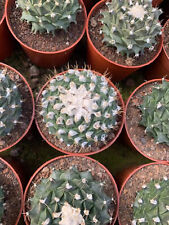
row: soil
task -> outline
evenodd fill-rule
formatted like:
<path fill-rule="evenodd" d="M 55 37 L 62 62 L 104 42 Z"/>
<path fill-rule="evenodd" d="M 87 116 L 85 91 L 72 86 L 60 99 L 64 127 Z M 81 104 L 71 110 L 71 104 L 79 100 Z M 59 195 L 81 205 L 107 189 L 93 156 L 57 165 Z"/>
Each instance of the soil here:
<path fill-rule="evenodd" d="M 7 71 L 8 75 L 16 84 L 17 85 L 23 101 L 22 106 L 22 115 L 19 119 L 17 124 L 16 124 L 14 128 L 11 132 L 11 134 L 4 137 L 0 137 L 0 150 L 9 146 L 16 142 L 25 132 L 29 125 L 32 118 L 33 109 L 32 98 L 32 97 L 28 88 L 28 87 L 19 75 L 13 71 L 8 69 Z M 0 68 L 4 68 L 2 67 L 0 67 Z"/>
<path fill-rule="evenodd" d="M 139 150 L 144 154 L 156 160 L 160 160 L 169 161 L 169 146 L 165 144 L 156 144 L 153 137 L 150 136 L 145 133 L 145 127 L 138 125 L 141 120 L 141 112 L 138 107 L 142 102 L 142 97 L 146 95 L 147 93 L 151 93 L 153 85 L 157 84 L 155 81 L 154 83 L 150 83 L 143 86 L 137 91 L 131 99 L 128 105 L 126 113 L 126 119 L 127 129 L 130 137 Z"/>
<path fill-rule="evenodd" d="M 131 225 L 131 221 L 133 220 L 133 208 L 131 207 L 135 200 L 136 195 L 138 191 L 142 189 L 142 185 L 149 183 L 152 179 L 156 180 L 161 179 L 165 176 L 167 176 L 169 180 L 169 165 L 164 165 L 160 164 L 158 165 L 150 165 L 143 168 L 138 171 L 128 180 L 123 189 L 122 193 L 120 197 L 119 214 L 121 225 Z"/>
<path fill-rule="evenodd" d="M 5 0 L 1 0 L 0 3 L 0 22 L 2 18 L 4 13 L 5 4 Z"/>
<path fill-rule="evenodd" d="M 168 56 L 169 58 L 169 21 L 168 21 L 164 29 L 164 41 L 163 45 L 165 49 Z"/>
<path fill-rule="evenodd" d="M 100 21 L 98 20 L 102 17 L 100 14 L 100 10 L 95 10 L 92 14 L 90 18 L 89 25 L 89 32 L 90 38 L 96 49 L 104 56 L 110 60 L 117 63 L 121 65 L 130 66 L 138 66 L 147 63 L 153 59 L 156 55 L 160 48 L 161 44 L 161 38 L 159 35 L 156 39 L 157 43 L 152 51 L 148 50 L 150 49 L 145 49 L 143 54 L 138 57 L 134 57 L 134 56 L 135 55 L 128 57 L 125 55 L 118 54 L 115 47 L 110 47 L 103 43 L 103 34 L 100 34 L 100 29 L 102 25 Z M 104 5 L 101 9 L 103 10 L 107 8 L 108 7 Z"/>
<path fill-rule="evenodd" d="M 14 175 L 13 171 L 5 164 L 0 160 L 0 184 L 2 187 L 4 194 L 5 198 L 4 200 L 5 206 L 4 215 L 2 218 L 2 224 L 5 225 L 15 225 L 20 212 L 21 206 L 21 192 L 19 184 L 17 179 Z"/>
<path fill-rule="evenodd" d="M 51 32 L 50 34 L 44 33 L 41 34 L 38 32 L 35 34 L 31 32 L 31 25 L 25 21 L 20 20 L 22 12 L 20 8 L 16 8 L 16 5 L 14 5 L 11 11 L 9 21 L 10 19 L 10 24 L 14 33 L 19 40 L 28 46 L 36 50 L 47 52 L 53 52 L 61 50 L 67 48 L 77 41 L 80 36 L 82 33 L 84 27 L 84 23 L 85 19 L 84 12 L 82 11 L 77 14 L 77 24 L 73 23 L 71 23 L 68 29 L 68 33 L 63 30 L 56 30 L 54 36 Z"/>
<path fill-rule="evenodd" d="M 43 116 L 38 113 L 42 111 L 41 103 L 42 95 L 40 95 L 38 99 L 38 101 L 36 105 L 36 120 L 38 124 L 41 131 L 45 137 L 50 143 L 59 148 L 68 152 L 75 153 L 87 153 L 94 152 L 99 150 L 111 142 L 116 136 L 121 126 L 122 120 L 122 111 L 119 115 L 117 119 L 117 126 L 114 128 L 116 129 L 111 129 L 111 130 L 107 136 L 105 142 L 103 142 L 93 143 L 91 147 L 87 147 L 83 148 L 79 145 L 74 145 L 68 146 L 64 143 L 59 141 L 57 137 L 55 135 L 49 134 L 48 129 L 43 121 Z M 122 107 L 120 100 L 119 98 L 118 101 L 118 105 Z"/>
<path fill-rule="evenodd" d="M 104 190 L 106 194 L 112 198 L 113 198 L 109 211 L 110 216 L 114 219 L 116 211 L 117 203 L 117 199 L 115 187 L 110 177 L 106 172 L 98 163 L 86 158 L 82 157 L 72 156 L 68 156 L 70 157 L 65 157 L 52 162 L 43 168 L 34 178 L 28 190 L 26 198 L 26 212 L 31 209 L 28 200 L 28 199 L 34 195 L 35 186 L 34 184 L 39 184 L 42 178 L 48 178 L 50 175 L 54 167 L 56 170 L 63 169 L 61 170 L 66 170 L 70 168 L 71 166 L 75 166 L 77 167 L 79 171 L 83 171 L 90 170 L 95 180 L 99 181 L 104 183 Z"/>

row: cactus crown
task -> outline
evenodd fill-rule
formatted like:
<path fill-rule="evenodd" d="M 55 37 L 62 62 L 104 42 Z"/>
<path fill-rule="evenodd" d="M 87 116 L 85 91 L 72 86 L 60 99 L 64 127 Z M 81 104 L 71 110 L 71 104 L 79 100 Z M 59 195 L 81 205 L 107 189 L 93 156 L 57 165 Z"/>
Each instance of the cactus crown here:
<path fill-rule="evenodd" d="M 169 84 L 166 80 L 162 79 L 162 83 L 160 84 L 156 84 L 153 88 L 151 93 L 144 96 L 143 98 L 143 102 L 139 107 L 141 111 L 142 117 L 140 124 L 147 128 L 144 131 L 154 137 L 156 143 L 164 143 L 168 145 L 169 145 L 169 119 L 168 121 L 169 115 Z"/>
<path fill-rule="evenodd" d="M 66 32 L 71 22 L 76 23 L 76 16 L 81 7 L 78 0 L 16 0 L 16 5 L 22 9 L 22 15 L 21 20 L 25 20 L 29 23 L 31 23 L 32 28 L 32 32 L 36 33 L 37 31 L 50 33 L 50 32 L 54 33 L 55 30 L 60 29 L 64 29 Z"/>
<path fill-rule="evenodd" d="M 4 212 L 4 196 L 3 191 L 1 185 L 0 188 L 0 223 L 3 216 Z"/>
<path fill-rule="evenodd" d="M 94 180 L 93 177 L 89 171 L 80 172 L 75 166 L 67 170 L 53 170 L 49 178 L 42 178 L 40 184 L 35 186 L 35 190 L 34 195 L 30 200 L 31 208 L 27 214 L 29 215 L 31 221 L 30 224 L 43 225 L 53 224 L 64 225 L 92 225 L 90 224 L 103 225 L 108 224 L 112 219 L 108 212 L 112 199 L 105 194 L 103 188 L 104 184 Z"/>
<path fill-rule="evenodd" d="M 85 69 L 81 71 L 75 70 L 69 70 L 63 75 L 58 76 L 52 79 L 50 83 L 42 93 L 42 111 L 39 113 L 43 116 L 43 120 L 49 130 L 49 134 L 56 135 L 60 142 L 64 142 L 68 146 L 75 144 L 83 148 L 86 147 L 90 147 L 94 144 L 100 142 L 105 142 L 108 135 L 111 132 L 117 127 L 117 118 L 121 108 L 117 102 L 117 93 L 114 88 L 110 86 L 104 76 L 98 76 L 91 71 Z"/>
<path fill-rule="evenodd" d="M 167 225 L 169 221 L 169 197 L 168 193 L 169 189 L 169 181 L 167 177 L 165 177 L 161 180 L 154 180 L 150 181 L 147 185 L 143 185 L 143 188 L 137 194 L 135 201 L 133 205 L 133 214 L 134 218 L 132 222 L 132 225 L 142 225 L 165 224 Z"/>
<path fill-rule="evenodd" d="M 102 26 L 100 31 L 104 36 L 103 41 L 109 46 L 116 47 L 118 53 L 129 56 L 129 55 L 133 54 L 137 57 L 144 52 L 144 48 L 149 48 L 150 51 L 152 51 L 156 42 L 156 36 L 161 35 L 161 26 L 158 20 L 160 13 L 161 15 L 161 10 L 156 8 L 152 8 L 152 0 L 114 0 L 106 3 L 108 9 L 100 11 L 102 16 L 103 16 L 100 20 L 103 25 Z"/>
<path fill-rule="evenodd" d="M 10 134 L 10 133 L 13 129 L 17 123 L 21 115 L 21 110 L 22 112 L 21 105 L 22 103 L 21 96 L 20 94 L 17 86 L 13 80 L 11 80 L 7 73 L 7 69 L 0 69 L 0 138 L 2 135 L 2 137 Z"/>

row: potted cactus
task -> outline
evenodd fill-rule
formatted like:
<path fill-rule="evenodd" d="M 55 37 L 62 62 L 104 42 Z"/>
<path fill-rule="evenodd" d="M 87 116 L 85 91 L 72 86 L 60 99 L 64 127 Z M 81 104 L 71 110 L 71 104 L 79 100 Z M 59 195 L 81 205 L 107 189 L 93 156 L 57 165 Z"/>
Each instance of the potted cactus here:
<path fill-rule="evenodd" d="M 162 10 L 152 7 L 152 2 L 148 0 L 143 1 L 141 0 L 127 0 L 123 1 L 117 0 L 110 1 L 104 0 L 95 5 L 89 13 L 87 24 L 87 36 L 88 52 L 87 59 L 92 68 L 102 73 L 107 70 L 109 71 L 114 81 L 118 81 L 124 78 L 128 75 L 142 67 L 151 63 L 159 54 L 162 48 L 161 30 L 162 28 L 158 20 Z"/>
<path fill-rule="evenodd" d="M 169 149 L 168 114 L 169 84 L 168 80 L 160 79 L 156 79 L 158 80 L 153 80 L 146 82 L 141 85 L 132 93 L 127 102 L 126 107 L 125 126 L 127 133 L 129 139 L 133 146 L 142 154 L 152 160 L 161 161 L 169 161 L 169 155 L 168 153 Z"/>
<path fill-rule="evenodd" d="M 168 190 L 169 184 L 169 165 L 164 163 L 153 163 L 145 165 L 138 168 L 131 173 L 125 178 L 124 182 L 120 191 L 119 212 L 119 225 L 123 225 L 130 224 L 134 225 L 153 224 L 168 224 L 169 214 L 169 204 L 168 206 L 169 200 Z"/>
<path fill-rule="evenodd" d="M 34 116 L 34 101 L 32 92 L 27 82 L 24 77 L 15 70 L 7 65 L 0 63 L 0 152 L 10 148 L 21 140 L 25 135 L 28 131 L 32 123 Z"/>
<path fill-rule="evenodd" d="M 17 174 L 13 168 L 6 161 L 1 158 L 0 159 L 0 224 L 7 225 L 17 225 L 19 221 L 21 214 L 23 206 L 23 191 L 21 182 Z"/>
<path fill-rule="evenodd" d="M 7 23 L 10 30 L 13 35 L 16 39 L 21 45 L 34 64 L 36 64 L 43 67 L 60 66 L 67 62 L 73 50 L 82 37 L 85 31 L 86 11 L 84 4 L 82 0 L 68 0 L 64 1 L 60 0 L 56 1 L 55 0 L 47 1 L 49 0 L 41 1 L 43 0 L 38 1 L 36 0 L 32 1 L 22 0 L 8 0 L 6 6 L 6 11 Z"/>
<path fill-rule="evenodd" d="M 36 118 L 36 124 L 43 138 L 53 147 L 65 153 L 92 154 L 102 151 L 111 145 L 119 135 L 123 126 L 123 101 L 119 92 L 115 86 L 107 79 L 102 75 L 90 70 L 82 69 L 69 69 L 69 70 L 61 73 L 53 77 L 44 85 L 40 91 L 37 99 L 36 108 L 37 113 Z"/>
<path fill-rule="evenodd" d="M 118 206 L 118 192 L 117 187 L 113 178 L 109 171 L 102 165 L 93 159 L 85 157 L 71 155 L 73 156 L 61 156 L 51 160 L 42 165 L 34 174 L 27 185 L 24 195 L 25 204 L 24 207 L 24 217 L 27 225 L 35 224 L 39 225 L 42 224 L 46 225 L 51 224 L 81 225 L 88 224 L 98 224 L 107 225 L 114 224 L 116 219 Z"/>

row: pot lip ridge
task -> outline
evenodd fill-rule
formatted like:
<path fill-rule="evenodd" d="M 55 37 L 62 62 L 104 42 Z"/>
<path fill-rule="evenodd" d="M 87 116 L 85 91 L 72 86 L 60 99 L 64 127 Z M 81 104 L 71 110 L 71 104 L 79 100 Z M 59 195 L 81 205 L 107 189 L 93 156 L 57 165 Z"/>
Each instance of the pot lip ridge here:
<path fill-rule="evenodd" d="M 93 10 L 97 10 L 97 7 L 98 9 L 101 4 L 101 6 L 108 0 L 103 0 L 99 1 L 97 4 L 96 3 L 90 11 L 87 19 L 86 26 L 86 30 L 87 38 L 90 44 L 94 50 L 102 59 L 107 61 L 108 62 L 117 66 L 119 66 L 123 68 L 133 69 L 142 68 L 142 67 L 150 64 L 158 57 L 162 50 L 163 42 L 162 34 L 160 37 L 160 42 L 159 40 L 160 45 L 158 51 L 157 51 L 155 56 L 152 59 L 145 63 L 140 65 L 130 66 L 125 65 L 117 63 L 117 62 L 112 61 L 104 56 L 104 55 L 101 54 L 94 45 L 90 37 L 89 30 L 89 26 L 90 18 L 92 14 L 95 11 Z"/>
<path fill-rule="evenodd" d="M 117 88 L 109 79 L 105 77 L 109 84 L 114 88 L 117 93 L 117 94 L 119 97 L 119 101 L 121 104 L 122 111 L 121 116 L 121 123 L 119 127 L 118 131 L 115 136 L 115 138 L 114 138 L 101 148 L 96 151 L 83 153 L 73 153 L 62 149 L 56 146 L 49 141 L 48 140 L 43 133 L 40 128 L 37 120 L 35 115 L 35 122 L 38 130 L 41 135 L 46 142 L 55 149 L 65 154 L 76 155 L 78 156 L 83 155 L 81 156 L 89 155 L 93 155 L 101 152 L 104 150 L 105 150 L 113 144 L 119 136 L 122 130 L 124 123 L 124 119 L 125 119 L 124 115 L 125 107 L 124 102 L 121 95 L 119 90 Z M 36 99 L 36 103 L 37 103 L 42 92 L 45 87 L 49 84 L 52 79 L 58 76 L 65 74 L 68 70 L 55 75 L 48 80 L 42 87 L 39 92 Z M 89 70 L 91 71 L 98 76 L 105 76 L 100 73 L 93 70 Z M 74 69 L 80 71 L 85 69 Z"/>
<path fill-rule="evenodd" d="M 86 24 L 87 19 L 87 15 L 86 8 L 84 4 L 83 0 L 79 0 L 80 4 L 81 5 L 83 9 L 84 19 L 84 23 L 82 32 L 78 39 L 71 45 L 68 47 L 61 50 L 55 51 L 42 51 L 34 49 L 29 46 L 25 44 L 17 37 L 13 31 L 11 26 L 10 23 L 8 16 L 8 14 L 10 14 L 8 6 L 11 1 L 15 2 L 15 0 L 6 0 L 5 8 L 5 12 L 6 20 L 8 28 L 13 36 L 19 43 L 22 46 L 26 49 L 27 49 L 38 54 L 52 55 L 60 53 L 65 53 L 63 52 L 68 51 L 70 50 L 77 45 L 77 44 L 82 38 L 84 36 Z"/>
<path fill-rule="evenodd" d="M 18 182 L 20 189 L 21 199 L 20 210 L 16 221 L 15 225 L 17 225 L 20 219 L 22 212 L 24 204 L 24 200 L 23 189 L 21 181 L 18 174 L 17 173 L 14 169 L 7 161 L 0 157 L 0 161 L 1 161 L 11 169 Z"/>
<path fill-rule="evenodd" d="M 25 131 L 15 142 L 10 145 L 6 147 L 1 149 L 0 152 L 2 152 L 8 149 L 9 149 L 15 145 L 23 139 L 23 138 L 28 132 L 33 122 L 35 114 L 35 104 L 33 94 L 31 89 L 27 81 L 21 73 L 12 67 L 6 64 L 0 62 L 0 67 L 3 66 L 1 67 L 5 67 L 10 70 L 19 75 L 24 82 L 27 87 L 28 87 L 29 91 L 29 92 L 31 96 L 32 102 L 31 100 L 32 106 L 32 112 L 31 119 L 28 126 Z"/>
<path fill-rule="evenodd" d="M 154 79 L 147 81 L 146 81 L 140 85 L 132 92 L 127 101 L 126 104 L 124 112 L 124 118 L 125 118 L 124 122 L 124 126 L 128 137 L 130 141 L 136 150 L 145 157 L 153 161 L 158 162 L 165 163 L 169 161 L 166 160 L 161 160 L 155 159 L 147 155 L 141 151 L 137 145 L 136 146 L 130 135 L 127 125 L 127 112 L 128 106 L 130 101 L 137 92 L 139 89 L 148 84 L 156 82 L 160 82 L 161 83 L 163 78 L 158 78 L 160 79 Z M 164 79 L 167 80 L 169 83 L 169 79 Z"/>
<path fill-rule="evenodd" d="M 109 176 L 114 186 L 114 195 L 116 195 L 116 200 L 117 200 L 116 204 L 116 208 L 115 212 L 114 221 L 111 225 L 115 225 L 114 224 L 116 221 L 118 215 L 119 203 L 119 194 L 118 190 L 117 185 L 114 178 L 108 169 L 102 164 L 96 160 L 87 156 L 74 154 L 70 154 L 72 155 L 65 155 L 59 156 L 49 160 L 40 166 L 34 173 L 31 177 L 25 189 L 24 196 L 24 201 L 23 210 L 24 220 L 26 224 L 26 225 L 30 225 L 27 218 L 25 209 L 26 199 L 29 188 L 33 180 L 40 171 L 49 164 L 55 161 L 66 158 L 71 157 L 79 157 L 84 158 L 90 160 L 95 163 L 99 166 L 103 168 Z"/>
<path fill-rule="evenodd" d="M 5 2 L 3 15 L 0 21 L 0 27 L 2 25 L 5 20 L 5 7 L 6 3 Z"/>
<path fill-rule="evenodd" d="M 168 55 L 164 46 L 164 37 L 165 39 L 164 31 L 167 24 L 169 24 L 169 18 L 165 23 L 163 28 L 162 31 L 162 35 L 163 41 L 162 48 L 165 54 L 165 55 L 169 61 L 169 55 Z"/>

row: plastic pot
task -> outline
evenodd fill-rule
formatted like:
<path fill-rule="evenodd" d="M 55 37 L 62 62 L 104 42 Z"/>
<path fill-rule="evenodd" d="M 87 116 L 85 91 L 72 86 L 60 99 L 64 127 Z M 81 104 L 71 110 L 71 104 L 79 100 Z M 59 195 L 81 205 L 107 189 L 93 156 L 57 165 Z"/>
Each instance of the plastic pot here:
<path fill-rule="evenodd" d="M 159 176 L 161 172 L 159 168 L 164 165 L 168 167 L 169 165 L 166 163 L 158 162 L 154 162 L 156 163 L 151 163 L 142 165 L 133 170 L 131 170 L 125 171 L 125 174 L 123 174 L 122 179 L 122 185 L 120 190 L 119 199 L 119 206 L 118 221 L 119 225 L 133 224 L 130 222 L 132 221 L 124 221 L 123 219 L 124 215 L 121 211 L 121 209 L 123 206 L 125 201 L 125 206 L 128 211 L 128 213 L 130 212 L 131 214 L 132 209 L 131 204 L 127 202 L 127 199 L 132 198 L 133 193 L 128 193 L 128 186 L 125 190 L 125 192 L 124 193 L 124 189 L 128 183 L 128 185 L 133 185 L 129 188 L 132 189 L 133 187 L 138 190 L 135 192 L 134 190 L 134 195 L 136 196 L 137 191 L 139 191 L 142 187 L 142 182 L 144 183 L 146 179 L 147 178 L 148 178 L 149 182 L 153 179 L 158 179 L 157 177 Z M 158 172 L 156 176 L 155 173 L 151 173 L 151 177 L 148 177 L 148 173 L 151 168 L 155 167 L 154 168 L 154 171 Z M 162 176 L 166 176 L 169 174 L 162 174 Z M 146 171 L 144 174 L 144 169 L 146 169 Z M 137 176 L 137 180 L 136 179 L 136 174 L 138 174 Z M 136 184 L 135 181 L 136 181 L 138 182 Z M 123 197 L 123 202 L 122 200 Z"/>
<path fill-rule="evenodd" d="M 147 152 L 145 153 L 144 154 L 143 149 L 136 144 L 131 136 L 130 131 L 129 133 L 129 129 L 127 125 L 127 113 L 129 106 L 130 103 L 134 97 L 137 92 L 138 91 L 144 87 L 145 86 L 155 82 L 160 83 L 161 83 L 161 79 L 156 79 L 152 80 L 145 82 L 136 88 L 129 97 L 126 104 L 125 113 L 125 132 L 126 130 L 125 142 L 131 147 L 136 150 L 145 157 L 153 161 L 158 161 L 165 162 L 169 161 L 166 159 L 162 159 L 156 158 L 151 152 L 150 156 L 146 154 L 148 153 Z M 135 133 L 136 138 L 134 139 L 138 139 L 137 137 L 137 133 Z M 141 146 L 145 146 L 146 141 L 143 145 Z M 147 92 L 145 91 L 144 91 L 145 93 Z M 134 128 L 134 123 L 133 126 Z M 148 136 L 147 134 L 146 136 Z M 131 115 L 130 116 L 131 118 Z M 144 133 L 144 130 L 143 131 Z"/>
<path fill-rule="evenodd" d="M 97 71 L 102 73 L 107 72 L 110 74 L 112 82 L 113 81 L 119 81 L 123 79 L 133 72 L 151 63 L 157 58 L 161 51 L 162 47 L 162 39 L 159 41 L 161 41 L 160 46 L 156 54 L 153 59 L 144 64 L 136 66 L 127 66 L 119 64 L 108 59 L 99 52 L 94 45 L 90 37 L 89 30 L 89 22 L 92 15 L 95 12 L 102 8 L 107 0 L 103 0 L 99 2 L 91 9 L 91 10 L 88 16 L 86 27 L 87 37 L 87 62 L 91 67 L 93 69 Z"/>
<path fill-rule="evenodd" d="M 121 120 L 121 125 L 120 123 L 119 129 L 116 134 L 114 138 L 108 143 L 100 149 L 97 150 L 93 152 L 79 153 L 73 153 L 73 154 L 80 155 L 92 155 L 100 152 L 106 149 L 112 145 L 116 140 L 119 136 L 122 130 L 124 123 L 124 115 L 122 111 Z M 35 119 L 36 125 L 38 129 L 38 130 L 45 141 L 51 146 L 55 149 L 60 151 L 61 152 L 65 154 L 72 154 L 71 152 L 65 150 L 58 147 L 49 141 L 43 133 L 43 132 L 40 127 L 36 118 Z M 124 103 L 121 95 L 119 91 L 116 87 L 111 81 L 107 79 L 109 84 L 115 89 L 119 97 L 119 101 L 121 105 L 123 111 L 124 107 Z M 37 104 L 38 102 L 38 100 L 41 94 L 44 89 L 49 83 L 53 78 L 59 75 L 62 75 L 68 71 L 65 71 L 58 74 L 53 77 L 48 81 L 47 82 L 41 89 L 37 97 L 36 102 Z M 101 74 L 95 71 L 91 71 L 95 74 L 99 76 L 103 76 Z M 84 69 L 78 69 L 80 71 Z"/>
<path fill-rule="evenodd" d="M 5 64 L 1 63 L 0 64 L 0 68 L 1 66 L 6 68 L 15 73 L 21 78 L 27 87 L 29 91 L 29 93 L 31 97 L 32 110 L 32 114 L 28 125 L 26 129 L 22 135 L 13 143 L 4 148 L 0 149 L 0 152 L 2 152 L 8 149 L 9 149 L 15 145 L 23 139 L 23 138 L 28 132 L 32 124 L 34 117 L 35 111 L 35 107 L 33 94 L 31 89 L 27 81 L 26 80 L 18 71 L 11 67 Z"/>
<path fill-rule="evenodd" d="M 39 173 L 45 168 L 49 166 L 53 163 L 56 162 L 56 165 L 58 160 L 65 160 L 70 161 L 68 164 L 69 166 L 71 163 L 71 159 L 75 161 L 71 166 L 73 165 L 77 167 L 78 169 L 79 165 L 79 160 L 85 160 L 86 164 L 86 171 L 88 168 L 87 163 L 90 162 L 88 163 L 96 164 L 97 167 L 99 167 L 105 171 L 105 172 L 108 176 L 112 184 L 114 192 L 115 207 L 115 211 L 113 216 L 113 220 L 111 224 L 112 225 L 114 225 L 116 220 L 118 211 L 119 203 L 118 191 L 116 183 L 113 177 L 106 167 L 97 161 L 89 157 L 84 156 L 70 155 L 68 156 L 60 156 L 50 160 L 45 163 L 40 167 L 38 168 L 30 179 L 25 190 L 24 195 L 24 209 L 23 207 L 24 220 L 26 224 L 26 225 L 30 225 L 30 223 L 26 215 L 26 202 L 28 197 L 28 193 L 31 186 L 31 185 L 35 183 L 34 180 Z"/>
<path fill-rule="evenodd" d="M 84 34 L 85 30 L 85 26 L 87 17 L 86 9 L 82 0 L 79 0 L 80 4 L 81 4 L 84 11 L 84 16 L 85 20 L 84 23 L 84 27 L 82 33 L 75 43 L 70 46 L 69 47 L 62 50 L 52 52 L 40 51 L 33 49 L 25 44 L 19 39 L 17 37 L 13 31 L 11 26 L 10 23 L 10 18 L 9 20 L 11 10 L 14 6 L 15 0 L 7 0 L 6 7 L 6 18 L 8 27 L 10 31 L 14 37 L 19 43 L 27 55 L 33 63 L 41 67 L 51 67 L 55 66 L 58 67 L 66 63 L 69 59 L 75 48 L 79 42 L 82 38 Z"/>
<path fill-rule="evenodd" d="M 13 188 L 13 190 L 16 189 L 16 184 L 18 187 L 17 186 L 17 191 L 13 192 L 13 197 L 15 194 L 15 197 L 19 196 L 20 200 L 20 202 L 19 204 L 16 200 L 15 204 L 16 208 L 18 204 L 20 205 L 17 215 L 13 214 L 13 219 L 14 223 L 9 225 L 17 225 L 19 222 L 23 208 L 23 191 L 22 184 L 18 175 L 11 165 L 4 160 L 5 159 L 0 158 L 1 169 L 1 173 L 0 177 L 4 176 L 5 176 L 6 182 L 5 185 L 9 187 L 9 190 Z M 12 201 L 14 201 L 14 199 L 10 198 L 9 199 L 9 195 L 6 201 L 6 204 L 12 205 Z M 15 178 L 14 183 L 11 184 L 10 181 L 12 179 L 11 176 Z M 6 171 L 7 169 L 8 173 L 6 176 L 4 174 L 3 176 L 3 171 L 6 175 L 7 172 Z M 3 215 L 6 217 L 8 217 L 8 215 Z M 4 194 L 5 196 L 5 191 Z M 2 186 L 2 183 L 1 184 Z M 13 204 L 14 206 L 14 203 Z"/>
<path fill-rule="evenodd" d="M 157 7 L 164 1 L 162 0 L 153 0 L 152 3 L 153 7 Z"/>

